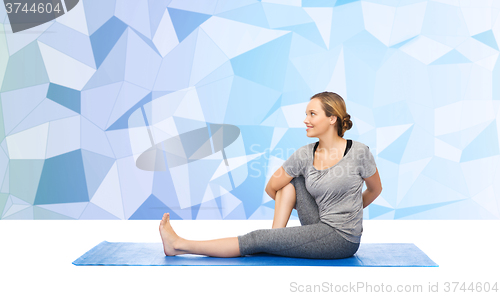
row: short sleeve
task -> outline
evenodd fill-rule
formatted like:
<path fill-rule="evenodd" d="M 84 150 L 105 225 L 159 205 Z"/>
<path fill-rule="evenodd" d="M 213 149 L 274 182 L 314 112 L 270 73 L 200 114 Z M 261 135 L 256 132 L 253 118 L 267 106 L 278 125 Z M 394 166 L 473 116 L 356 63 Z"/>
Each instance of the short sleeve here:
<path fill-rule="evenodd" d="M 364 149 L 362 149 L 362 153 L 360 153 L 360 174 L 363 179 L 365 179 L 372 176 L 376 171 L 376 164 L 373 156 L 368 146 L 365 145 Z"/>
<path fill-rule="evenodd" d="M 282 166 L 286 173 L 292 177 L 297 177 L 300 175 L 304 175 L 304 170 L 306 166 L 308 158 L 307 152 L 306 150 L 306 146 L 303 146 L 295 151 L 283 164 Z"/>

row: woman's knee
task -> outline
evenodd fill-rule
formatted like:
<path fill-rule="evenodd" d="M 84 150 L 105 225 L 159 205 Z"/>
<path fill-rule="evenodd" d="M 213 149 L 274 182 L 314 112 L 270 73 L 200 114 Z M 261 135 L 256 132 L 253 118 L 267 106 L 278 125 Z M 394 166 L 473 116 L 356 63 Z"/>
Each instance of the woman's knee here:
<path fill-rule="evenodd" d="M 290 184 L 294 185 L 295 187 L 297 183 L 305 183 L 305 179 L 304 176 L 300 175 L 298 176 L 293 178 L 290 182 Z"/>

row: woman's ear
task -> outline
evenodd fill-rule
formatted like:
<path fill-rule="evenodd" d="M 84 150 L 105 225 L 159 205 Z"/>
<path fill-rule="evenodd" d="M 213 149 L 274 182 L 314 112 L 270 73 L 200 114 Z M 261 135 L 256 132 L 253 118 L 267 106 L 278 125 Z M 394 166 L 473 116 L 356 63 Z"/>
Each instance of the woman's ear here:
<path fill-rule="evenodd" d="M 331 118 L 331 124 L 335 124 L 337 119 L 337 116 L 332 115 Z"/>

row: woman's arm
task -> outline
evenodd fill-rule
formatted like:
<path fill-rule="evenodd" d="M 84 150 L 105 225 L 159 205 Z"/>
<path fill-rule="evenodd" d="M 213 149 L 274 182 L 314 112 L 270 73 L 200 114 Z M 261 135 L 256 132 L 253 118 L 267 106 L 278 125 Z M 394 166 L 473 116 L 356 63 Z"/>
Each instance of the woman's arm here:
<path fill-rule="evenodd" d="M 274 201 L 276 193 L 276 192 L 281 189 L 290 182 L 293 178 L 294 177 L 289 176 L 283 168 L 282 165 L 271 177 L 266 186 L 265 191 Z"/>
<path fill-rule="evenodd" d="M 363 180 L 366 182 L 367 188 L 362 194 L 363 202 L 363 208 L 365 208 L 375 200 L 380 194 L 382 190 L 382 187 L 379 174 L 377 169 L 376 168 L 376 172 L 371 176 Z"/>

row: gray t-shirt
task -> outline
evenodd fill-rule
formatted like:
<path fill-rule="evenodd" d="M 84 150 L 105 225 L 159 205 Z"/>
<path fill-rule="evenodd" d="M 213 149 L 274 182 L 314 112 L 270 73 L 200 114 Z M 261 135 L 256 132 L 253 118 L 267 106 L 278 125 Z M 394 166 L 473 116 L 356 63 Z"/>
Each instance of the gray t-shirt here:
<path fill-rule="evenodd" d="M 311 195 L 315 198 L 319 211 L 320 220 L 338 230 L 343 237 L 352 242 L 356 243 L 360 242 L 363 229 L 362 225 L 363 211 L 363 206 L 362 191 L 365 178 L 372 176 L 376 171 L 376 164 L 373 156 L 368 146 L 360 142 L 352 140 L 352 145 L 346 154 L 333 166 L 323 170 L 316 169 L 313 165 L 313 149 L 316 142 L 305 145 L 296 150 L 282 165 L 287 174 L 293 177 L 304 175 L 306 188 Z"/>

